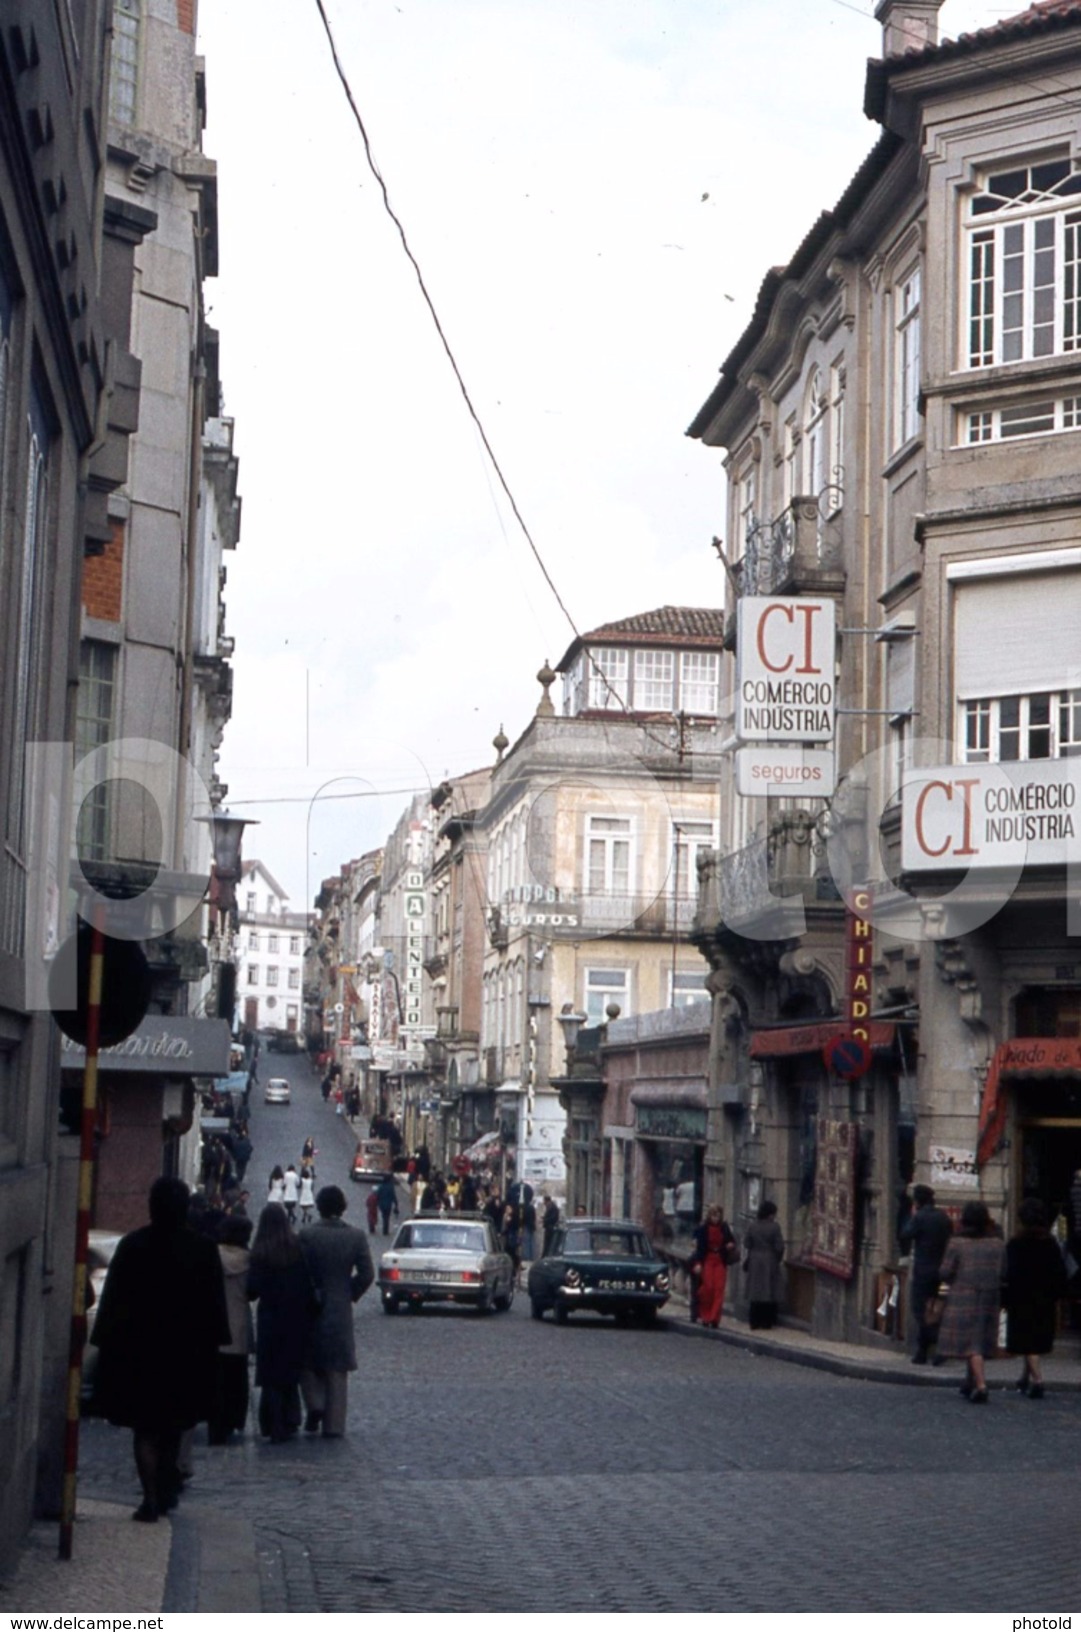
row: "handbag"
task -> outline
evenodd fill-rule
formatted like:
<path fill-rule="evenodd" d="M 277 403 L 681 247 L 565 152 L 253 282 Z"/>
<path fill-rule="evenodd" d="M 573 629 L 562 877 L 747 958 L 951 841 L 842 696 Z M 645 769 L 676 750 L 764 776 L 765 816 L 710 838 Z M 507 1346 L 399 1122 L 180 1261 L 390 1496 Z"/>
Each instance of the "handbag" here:
<path fill-rule="evenodd" d="M 725 1244 L 723 1251 L 724 1263 L 729 1266 L 733 1266 L 740 1261 L 741 1251 L 738 1243 L 734 1238 Z"/>
<path fill-rule="evenodd" d="M 945 1312 L 948 1289 L 940 1286 L 937 1292 L 928 1299 L 924 1307 L 923 1324 L 927 1327 L 938 1327 L 941 1323 Z"/>

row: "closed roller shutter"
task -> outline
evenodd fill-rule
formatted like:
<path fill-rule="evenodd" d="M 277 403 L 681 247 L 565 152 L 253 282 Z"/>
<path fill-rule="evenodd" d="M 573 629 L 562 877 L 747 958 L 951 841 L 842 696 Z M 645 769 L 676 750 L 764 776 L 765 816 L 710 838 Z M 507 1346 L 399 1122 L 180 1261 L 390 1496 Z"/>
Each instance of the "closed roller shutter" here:
<path fill-rule="evenodd" d="M 1020 573 L 997 576 L 956 585 L 954 646 L 956 694 L 959 700 L 1067 689 L 1081 685 L 1081 570 L 1056 573 Z"/>

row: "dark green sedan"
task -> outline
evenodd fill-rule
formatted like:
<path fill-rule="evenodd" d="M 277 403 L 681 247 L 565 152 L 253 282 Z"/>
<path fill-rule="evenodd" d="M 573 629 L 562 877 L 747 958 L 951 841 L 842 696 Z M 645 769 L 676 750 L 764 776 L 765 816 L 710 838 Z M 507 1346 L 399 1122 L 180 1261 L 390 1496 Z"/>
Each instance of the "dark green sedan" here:
<path fill-rule="evenodd" d="M 574 1218 L 555 1231 L 550 1254 L 532 1264 L 527 1278 L 532 1317 L 539 1320 L 551 1309 L 557 1323 L 565 1323 L 572 1312 L 586 1310 L 651 1324 L 670 1295 L 669 1269 L 656 1254 L 645 1232 L 633 1223 L 608 1219 Z"/>

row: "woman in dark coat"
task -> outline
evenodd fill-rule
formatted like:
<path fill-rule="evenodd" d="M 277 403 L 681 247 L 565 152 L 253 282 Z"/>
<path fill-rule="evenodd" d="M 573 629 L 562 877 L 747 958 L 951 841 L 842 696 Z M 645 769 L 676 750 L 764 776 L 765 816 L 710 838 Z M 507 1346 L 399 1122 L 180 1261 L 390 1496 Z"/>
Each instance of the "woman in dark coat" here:
<path fill-rule="evenodd" d="M 744 1268 L 747 1278 L 747 1294 L 749 1302 L 749 1324 L 752 1330 L 773 1328 L 782 1292 L 782 1264 L 785 1247 L 783 1235 L 776 1218 L 777 1206 L 773 1201 L 763 1201 L 759 1208 L 756 1219 L 747 1229 L 744 1240 L 745 1253 Z"/>
<path fill-rule="evenodd" d="M 134 1429 L 134 1454 L 144 1499 L 132 1517 L 146 1523 L 176 1505 L 181 1480 L 177 1463 L 182 1432 L 209 1418 L 214 1407 L 218 1347 L 231 1341 L 221 1264 L 216 1246 L 187 1227 L 189 1188 L 177 1178 L 156 1179 L 149 1193 L 150 1225 L 123 1236 L 111 1262 L 90 1339 L 100 1352 L 95 1391 L 98 1410 L 113 1423 Z"/>
<path fill-rule="evenodd" d="M 1067 1278 L 1061 1250 L 1049 1233 L 1044 1206 L 1038 1198 L 1028 1198 L 1022 1202 L 1019 1212 L 1019 1230 L 1006 1247 L 1006 1283 L 1004 1301 L 1007 1313 L 1007 1348 L 1025 1359 L 1017 1389 L 1034 1400 L 1043 1398 L 1044 1390 L 1039 1357 L 1051 1352 L 1055 1338 L 1056 1304 L 1066 1294 Z"/>
<path fill-rule="evenodd" d="M 972 1200 L 963 1207 L 960 1232 L 952 1238 L 941 1264 L 941 1284 L 948 1288 L 938 1339 L 938 1353 L 945 1358 L 966 1358 L 966 1378 L 960 1392 L 974 1404 L 988 1403 L 984 1362 L 997 1348 L 998 1324 L 1005 1267 L 1005 1247 L 984 1203 Z"/>
<path fill-rule="evenodd" d="M 312 1280 L 299 1243 L 281 1203 L 269 1203 L 263 1208 L 252 1249 L 248 1277 L 248 1300 L 258 1301 L 256 1328 L 256 1384 L 260 1387 L 259 1431 L 273 1443 L 280 1443 L 295 1435 L 301 1425 L 300 1377 L 316 1311 Z"/>
<path fill-rule="evenodd" d="M 719 1328 L 724 1302 L 729 1264 L 738 1259 L 738 1248 L 734 1234 L 724 1219 L 723 1209 L 715 1204 L 707 1210 L 705 1220 L 694 1233 L 694 1252 L 689 1266 L 697 1284 L 697 1319 L 706 1327 Z"/>

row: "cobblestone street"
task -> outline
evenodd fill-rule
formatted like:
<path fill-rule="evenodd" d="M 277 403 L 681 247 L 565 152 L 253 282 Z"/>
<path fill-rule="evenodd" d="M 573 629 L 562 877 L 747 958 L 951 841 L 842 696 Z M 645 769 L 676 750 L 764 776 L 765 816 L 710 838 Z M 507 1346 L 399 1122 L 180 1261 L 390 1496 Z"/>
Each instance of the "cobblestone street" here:
<path fill-rule="evenodd" d="M 358 1309 L 359 1371 L 351 1382 L 349 1435 L 342 1443 L 306 1438 L 275 1448 L 252 1437 L 227 1448 L 197 1446 L 195 1477 L 175 1519 L 165 1609 L 248 1608 L 295 1611 L 766 1610 L 799 1611 L 1064 1610 L 1081 1597 L 1075 1533 L 1081 1478 L 1073 1451 L 1081 1431 L 1081 1392 L 1054 1392 L 1034 1403 L 1006 1389 L 1014 1363 L 992 1365 L 992 1403 L 975 1411 L 950 1387 L 904 1387 L 833 1376 L 712 1342 L 677 1318 L 648 1332 L 580 1316 L 564 1328 L 531 1320 L 524 1295 L 504 1317 L 444 1308 L 387 1318 L 371 1293 Z M 287 1069 L 264 1055 L 259 1078 L 288 1073 L 295 1083 L 291 1108 L 252 1106 L 258 1154 L 248 1178 L 258 1205 L 264 1171 L 315 1132 L 320 1182 L 342 1182 L 359 1225 L 364 1191 L 345 1180 L 353 1133 L 321 1103 L 305 1061 Z M 92 1420 L 83 1423 L 81 1496 L 135 1505 L 129 1434 Z"/>

